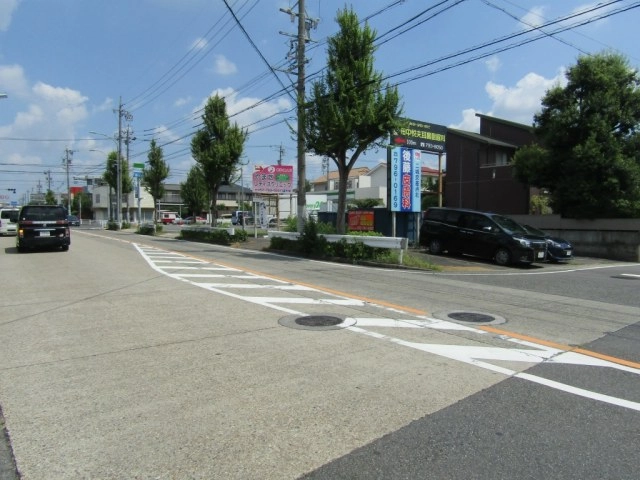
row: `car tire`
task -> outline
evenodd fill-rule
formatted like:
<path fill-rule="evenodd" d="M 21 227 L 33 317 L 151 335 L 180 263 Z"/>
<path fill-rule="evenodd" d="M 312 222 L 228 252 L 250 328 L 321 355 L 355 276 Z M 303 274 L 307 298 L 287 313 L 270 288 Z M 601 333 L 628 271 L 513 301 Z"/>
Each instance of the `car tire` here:
<path fill-rule="evenodd" d="M 429 247 L 429 252 L 435 255 L 441 254 L 443 251 L 443 245 L 440 239 L 434 238 L 429 240 L 428 249 Z"/>
<path fill-rule="evenodd" d="M 61 246 L 62 251 L 68 251 L 69 249 L 69 245 L 62 245 L 62 248 Z"/>
<path fill-rule="evenodd" d="M 511 255 L 510 251 L 506 248 L 500 248 L 496 251 L 495 256 L 495 262 L 499 265 L 504 266 L 508 265 L 511 261 Z"/>

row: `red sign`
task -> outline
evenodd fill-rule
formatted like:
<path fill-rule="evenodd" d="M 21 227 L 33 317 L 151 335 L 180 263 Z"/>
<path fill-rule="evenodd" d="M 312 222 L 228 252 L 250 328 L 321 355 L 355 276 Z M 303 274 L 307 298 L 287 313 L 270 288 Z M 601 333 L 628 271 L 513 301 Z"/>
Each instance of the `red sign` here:
<path fill-rule="evenodd" d="M 260 166 L 256 166 L 253 175 L 253 193 L 291 193 L 293 182 L 293 166 L 272 165 L 267 167 Z"/>
<path fill-rule="evenodd" d="M 374 231 L 374 212 L 369 210 L 352 210 L 348 212 L 348 226 L 349 230 L 354 231 Z"/>

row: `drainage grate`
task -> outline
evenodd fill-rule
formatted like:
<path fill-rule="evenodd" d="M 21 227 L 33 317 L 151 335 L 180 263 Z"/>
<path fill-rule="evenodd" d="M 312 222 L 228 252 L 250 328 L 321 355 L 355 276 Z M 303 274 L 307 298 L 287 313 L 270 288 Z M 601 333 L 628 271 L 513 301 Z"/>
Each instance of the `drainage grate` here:
<path fill-rule="evenodd" d="M 494 321 L 495 318 L 493 316 L 485 314 L 473 312 L 453 312 L 448 315 L 449 318 L 460 321 L 476 323 L 486 323 Z"/>

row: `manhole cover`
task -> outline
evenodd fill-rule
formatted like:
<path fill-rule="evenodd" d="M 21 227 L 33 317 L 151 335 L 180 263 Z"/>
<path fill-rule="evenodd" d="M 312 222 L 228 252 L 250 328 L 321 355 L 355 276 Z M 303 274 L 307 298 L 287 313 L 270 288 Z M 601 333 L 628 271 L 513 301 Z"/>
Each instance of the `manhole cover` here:
<path fill-rule="evenodd" d="M 356 320 L 354 319 L 339 315 L 323 314 L 318 314 L 316 315 L 307 315 L 303 316 L 297 315 L 291 315 L 280 319 L 278 322 L 281 325 L 289 328 L 305 330 L 314 330 L 318 331 L 342 329 L 356 324 Z"/>
<path fill-rule="evenodd" d="M 309 327 L 322 327 L 335 326 L 341 323 L 344 319 L 333 316 L 323 315 L 315 315 L 311 316 L 298 317 L 295 321 L 296 324 Z"/>
<path fill-rule="evenodd" d="M 472 312 L 453 312 L 448 314 L 449 318 L 460 321 L 478 323 L 486 323 L 491 322 L 495 319 L 493 316 L 485 314 Z"/>
<path fill-rule="evenodd" d="M 506 323 L 506 319 L 500 316 L 484 312 L 464 311 L 447 311 L 445 312 L 437 312 L 433 314 L 435 318 L 437 318 L 448 321 L 471 324 L 497 325 Z"/>

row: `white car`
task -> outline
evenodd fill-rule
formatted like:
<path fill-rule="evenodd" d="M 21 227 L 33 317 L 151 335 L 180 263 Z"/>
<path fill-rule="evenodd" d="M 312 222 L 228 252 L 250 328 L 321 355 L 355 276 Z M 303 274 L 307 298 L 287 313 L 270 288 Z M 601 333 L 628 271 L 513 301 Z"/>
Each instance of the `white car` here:
<path fill-rule="evenodd" d="M 17 208 L 2 208 L 0 211 L 0 235 L 16 235 L 17 229 L 17 223 L 20 210 Z"/>

